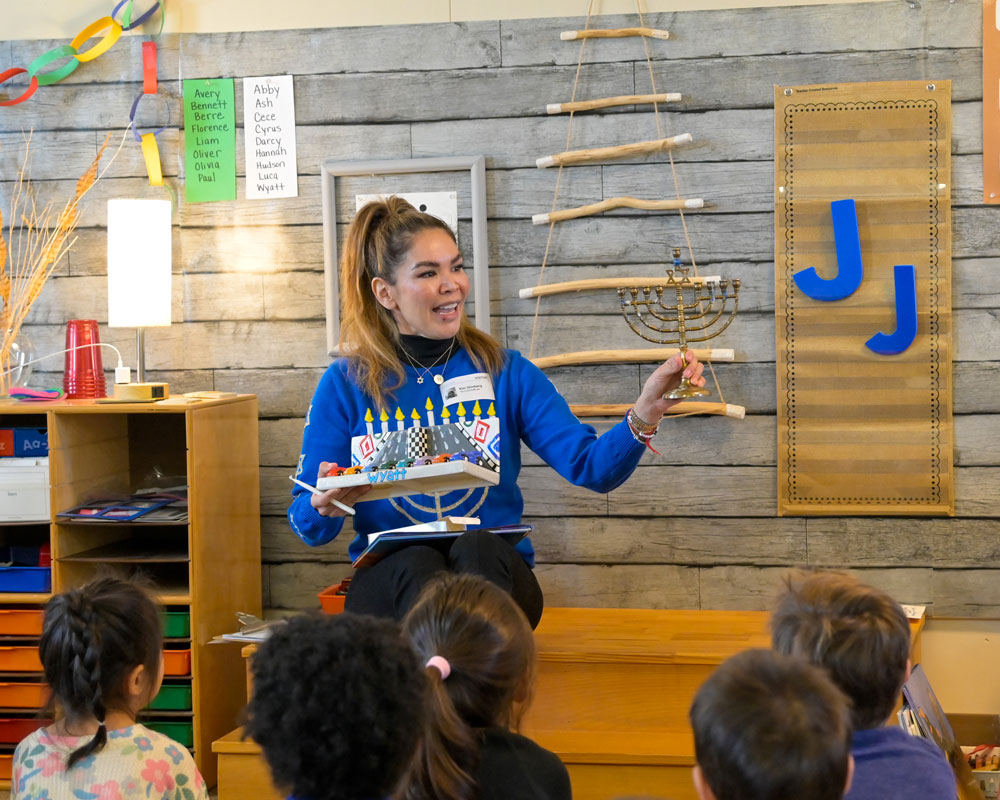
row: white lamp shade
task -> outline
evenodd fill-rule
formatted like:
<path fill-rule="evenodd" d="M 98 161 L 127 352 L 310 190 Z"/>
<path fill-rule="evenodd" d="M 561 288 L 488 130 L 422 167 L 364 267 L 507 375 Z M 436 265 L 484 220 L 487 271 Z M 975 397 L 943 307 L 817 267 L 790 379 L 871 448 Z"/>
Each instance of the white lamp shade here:
<path fill-rule="evenodd" d="M 113 199 L 108 201 L 108 327 L 146 327 L 171 325 L 171 278 L 172 256 L 171 225 L 171 201 L 156 199 Z"/>

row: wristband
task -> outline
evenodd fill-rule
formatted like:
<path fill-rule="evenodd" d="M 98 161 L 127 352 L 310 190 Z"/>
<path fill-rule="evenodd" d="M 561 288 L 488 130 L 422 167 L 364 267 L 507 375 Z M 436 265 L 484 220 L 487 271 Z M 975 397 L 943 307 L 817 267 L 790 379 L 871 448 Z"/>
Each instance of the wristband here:
<path fill-rule="evenodd" d="M 655 434 L 658 428 L 658 423 L 653 424 L 645 422 L 641 417 L 640 419 L 633 406 L 627 413 L 627 418 L 630 425 L 641 433 L 651 435 Z"/>

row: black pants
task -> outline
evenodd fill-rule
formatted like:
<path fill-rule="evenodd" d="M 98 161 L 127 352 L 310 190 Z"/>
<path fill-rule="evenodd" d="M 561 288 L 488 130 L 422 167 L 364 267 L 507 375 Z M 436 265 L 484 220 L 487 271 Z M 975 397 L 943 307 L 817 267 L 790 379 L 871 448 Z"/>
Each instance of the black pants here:
<path fill-rule="evenodd" d="M 356 569 L 345 600 L 345 611 L 401 620 L 416 600 L 426 583 L 437 574 L 446 571 L 479 575 L 509 592 L 524 612 L 533 629 L 538 625 L 543 609 L 543 596 L 535 576 L 522 557 L 510 544 L 497 535 L 479 531 L 469 531 L 441 547 L 414 545 L 399 551 L 370 567 Z"/>

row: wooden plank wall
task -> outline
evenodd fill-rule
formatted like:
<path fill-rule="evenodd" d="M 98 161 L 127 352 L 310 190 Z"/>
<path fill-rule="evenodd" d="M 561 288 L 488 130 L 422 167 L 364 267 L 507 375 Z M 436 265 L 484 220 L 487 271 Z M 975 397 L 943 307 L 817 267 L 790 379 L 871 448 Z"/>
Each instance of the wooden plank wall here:
<path fill-rule="evenodd" d="M 715 207 L 686 217 L 701 269 L 742 279 L 742 314 L 718 344 L 737 348 L 741 363 L 717 367 L 726 398 L 749 408 L 744 422 L 713 418 L 669 421 L 632 479 L 607 496 L 572 488 L 529 453 L 521 476 L 528 518 L 538 526 L 539 576 L 551 604 L 755 609 L 766 607 L 778 579 L 788 566 L 808 563 L 854 569 L 908 603 L 930 603 L 937 614 L 988 616 L 1000 613 L 1000 529 L 994 516 L 1000 496 L 1000 327 L 1000 232 L 996 210 L 981 204 L 981 5 L 973 0 L 926 0 L 913 9 L 904 2 L 663 14 L 647 21 L 672 32 L 670 42 L 650 42 L 657 89 L 685 94 L 662 119 L 667 133 L 692 132 L 696 143 L 676 152 L 683 194 L 706 197 Z M 175 391 L 210 388 L 260 394 L 265 603 L 273 608 L 313 607 L 315 592 L 348 573 L 343 541 L 314 551 L 296 542 L 283 517 L 305 409 L 325 364 L 319 166 L 326 159 L 398 158 L 483 153 L 488 157 L 488 206 L 494 330 L 510 347 L 529 349 L 535 302 L 517 300 L 517 289 L 536 282 L 548 230 L 529 223 L 531 214 L 551 209 L 557 172 L 535 170 L 534 158 L 565 149 L 568 118 L 545 116 L 544 104 L 570 98 L 579 45 L 559 42 L 559 31 L 584 26 L 578 18 L 369 28 L 168 36 L 160 44 L 161 101 L 145 101 L 147 122 L 169 123 L 160 139 L 165 173 L 175 183 L 183 177 L 180 78 L 295 74 L 300 198 L 181 206 L 175 231 L 175 325 L 147 332 L 147 358 L 154 377 L 170 381 Z M 954 253 L 956 340 L 957 517 L 941 520 L 776 517 L 772 187 L 772 84 L 946 78 L 954 80 Z M 118 136 L 140 86 L 139 42 L 124 38 L 110 53 L 20 107 L 0 111 L 0 187 L 5 196 L 17 165 L 21 130 L 33 127 L 39 195 L 66 195 L 109 128 Z M 60 347 L 66 318 L 105 318 L 105 197 L 149 194 L 139 148 L 129 140 L 85 211 L 77 246 L 37 303 L 29 332 L 42 353 Z M 555 230 L 547 280 L 655 270 L 684 239 L 676 216 L 623 212 L 564 224 Z M 591 347 L 639 345 L 608 300 L 591 295 L 553 299 L 542 303 L 537 355 Z M 652 158 L 567 169 L 562 176 L 561 208 L 622 194 L 672 196 L 670 167 Z M 577 95 L 583 98 L 649 91 L 649 75 L 640 40 L 611 40 L 588 44 Z M 636 396 L 649 367 L 605 366 L 554 370 L 550 377 L 575 402 L 627 401 Z M 597 146 L 655 137 L 652 111 L 627 108 L 576 117 L 573 146 Z M 0 42 L 0 68 L 24 63 L 60 41 Z M 344 180 L 340 197 L 385 188 L 383 181 Z M 101 331 L 132 355 L 132 331 Z M 469 241 L 467 188 L 460 198 L 464 242 Z M 58 384 L 59 358 L 36 383 Z M 452 185 L 451 175 L 422 182 L 420 188 Z M 635 24 L 626 17 L 601 19 L 602 27 Z"/>

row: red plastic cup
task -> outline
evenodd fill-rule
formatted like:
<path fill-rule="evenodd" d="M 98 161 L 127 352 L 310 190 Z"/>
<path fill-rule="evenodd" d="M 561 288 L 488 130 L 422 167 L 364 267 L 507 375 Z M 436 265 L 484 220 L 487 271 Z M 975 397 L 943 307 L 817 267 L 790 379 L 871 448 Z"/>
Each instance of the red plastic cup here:
<path fill-rule="evenodd" d="M 71 399 L 107 397 L 106 385 L 99 343 L 98 325 L 96 320 L 68 320 L 67 325 L 65 362 L 63 387 L 67 397 Z M 89 348 L 85 345 L 96 345 Z"/>

